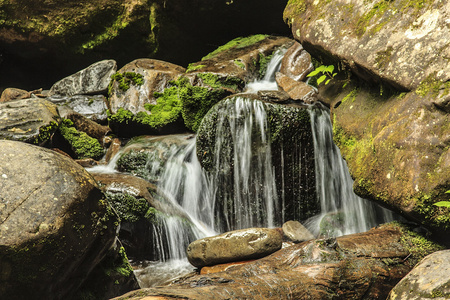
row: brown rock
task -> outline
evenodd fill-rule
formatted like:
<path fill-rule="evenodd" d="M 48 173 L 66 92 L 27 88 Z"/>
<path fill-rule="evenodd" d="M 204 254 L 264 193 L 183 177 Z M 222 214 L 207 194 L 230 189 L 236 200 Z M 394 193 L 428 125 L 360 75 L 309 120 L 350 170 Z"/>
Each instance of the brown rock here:
<path fill-rule="evenodd" d="M 249 263 L 247 262 L 251 262 L 254 260 L 251 260 L 247 261 L 233 262 L 224 264 L 220 264 L 213 266 L 206 266 L 201 268 L 200 273 L 202 275 L 216 273 L 225 271 L 229 268 L 233 266 L 244 264 Z"/>
<path fill-rule="evenodd" d="M 280 249 L 282 245 L 282 235 L 276 230 L 264 228 L 251 228 L 247 229 L 237 230 L 210 237 L 204 238 L 193 242 L 188 246 L 187 255 L 189 262 L 196 267 L 201 267 L 214 265 L 222 263 L 234 262 L 263 257 L 272 253 Z"/>
<path fill-rule="evenodd" d="M 121 108 L 128 110 L 135 114 L 142 111 L 147 111 L 143 106 L 148 103 L 156 104 L 155 92 L 162 92 L 169 86 L 169 82 L 176 79 L 180 76 L 185 73 L 185 68 L 171 63 L 153 59 L 138 59 L 129 63 L 117 71 L 122 74 L 127 72 L 131 72 L 139 74 L 143 76 L 143 84 L 139 85 L 129 84 L 129 88 L 125 91 L 121 90 L 117 81 L 114 82 L 111 95 L 109 99 L 109 107 L 112 113 L 117 113 L 118 109 Z"/>
<path fill-rule="evenodd" d="M 291 99 L 304 101 L 306 103 L 314 103 L 317 99 L 317 93 L 315 89 L 311 86 L 301 81 L 297 81 L 279 72 L 276 75 L 276 81 L 280 88 L 281 88 L 288 93 Z"/>
<path fill-rule="evenodd" d="M 356 234 L 330 239 L 313 240 L 280 250 L 269 256 L 247 263 L 230 267 L 224 271 L 217 273 L 201 275 L 196 275 L 174 282 L 170 285 L 165 287 L 152 288 L 131 292 L 115 299 L 142 299 L 147 296 L 163 296 L 185 299 L 230 299 L 230 295 L 235 299 L 380 299 L 385 299 L 391 289 L 402 277 L 408 273 L 417 262 L 412 257 L 419 254 L 423 249 L 412 249 L 413 241 L 418 237 L 400 226 L 387 224 L 364 233 Z M 425 249 L 425 253 L 436 251 L 437 247 Z M 366 250 L 360 252 L 360 247 Z"/>
<path fill-rule="evenodd" d="M 310 72 L 314 70 L 314 67 L 311 62 L 311 55 L 304 49 L 300 43 L 296 42 L 287 51 L 282 60 L 280 70 L 279 72 L 297 81 L 303 81 Z"/>
<path fill-rule="evenodd" d="M 284 235 L 294 242 L 301 242 L 309 240 L 314 239 L 314 237 L 300 222 L 296 221 L 286 221 L 282 226 L 282 228 Z"/>
<path fill-rule="evenodd" d="M 0 99 L 0 103 L 5 102 L 7 102 L 11 100 L 22 99 L 30 98 L 30 93 L 27 91 L 19 89 L 13 88 L 6 88 L 2 93 Z"/>

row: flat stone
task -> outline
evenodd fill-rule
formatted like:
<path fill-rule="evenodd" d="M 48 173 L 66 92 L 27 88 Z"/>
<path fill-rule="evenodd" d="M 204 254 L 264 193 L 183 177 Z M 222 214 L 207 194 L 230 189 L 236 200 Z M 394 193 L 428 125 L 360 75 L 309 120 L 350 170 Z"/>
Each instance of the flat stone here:
<path fill-rule="evenodd" d="M 276 75 L 276 81 L 280 88 L 289 94 L 290 98 L 294 100 L 298 100 L 302 101 L 306 103 L 314 103 L 317 99 L 317 91 L 311 86 L 301 81 L 297 81 L 279 72 Z"/>

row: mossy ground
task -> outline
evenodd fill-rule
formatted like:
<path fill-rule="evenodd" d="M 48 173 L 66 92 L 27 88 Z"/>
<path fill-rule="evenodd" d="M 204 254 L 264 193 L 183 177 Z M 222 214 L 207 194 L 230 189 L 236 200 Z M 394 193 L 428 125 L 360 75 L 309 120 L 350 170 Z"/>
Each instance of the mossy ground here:
<path fill-rule="evenodd" d="M 254 44 L 263 40 L 268 37 L 268 35 L 258 34 L 259 35 L 254 35 L 247 37 L 239 37 L 218 48 L 214 51 L 202 58 L 202 60 L 205 60 L 210 59 L 215 57 L 220 53 L 226 50 L 228 50 L 232 48 L 243 48 Z"/>

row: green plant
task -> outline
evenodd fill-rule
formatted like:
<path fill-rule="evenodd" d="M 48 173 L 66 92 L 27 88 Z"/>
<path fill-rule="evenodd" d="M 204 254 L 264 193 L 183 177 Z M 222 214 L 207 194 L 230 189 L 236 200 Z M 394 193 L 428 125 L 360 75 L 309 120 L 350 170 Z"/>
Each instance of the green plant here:
<path fill-rule="evenodd" d="M 438 201 L 440 202 L 434 203 L 435 206 L 444 207 L 450 208 L 450 201 Z M 450 194 L 450 190 L 449 190 L 444 193 L 446 193 Z"/>
<path fill-rule="evenodd" d="M 313 71 L 306 76 L 309 77 L 313 77 L 319 74 L 319 73 L 322 74 L 317 80 L 317 84 L 320 85 L 325 79 L 325 85 L 327 85 L 330 81 L 332 79 L 338 74 L 333 72 L 335 67 L 332 65 L 327 66 L 323 65 L 322 65 L 318 67 Z"/>

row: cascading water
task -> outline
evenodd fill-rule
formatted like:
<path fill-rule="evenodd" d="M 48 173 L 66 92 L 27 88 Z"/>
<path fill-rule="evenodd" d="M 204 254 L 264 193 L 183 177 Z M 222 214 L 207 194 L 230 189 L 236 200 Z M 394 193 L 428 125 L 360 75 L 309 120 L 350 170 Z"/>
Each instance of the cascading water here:
<path fill-rule="evenodd" d="M 159 149 L 147 162 L 145 178 L 157 182 L 159 196 L 177 211 L 182 211 L 184 217 L 180 219 L 180 214 L 157 214 L 153 242 L 158 250 L 159 262 L 147 263 L 135 271 L 142 287 L 150 287 L 161 283 L 165 280 L 192 270 L 185 258 L 185 247 L 193 240 L 229 230 L 259 226 L 264 227 L 280 226 L 285 221 L 292 219 L 304 221 L 308 218 L 307 226 L 315 235 L 332 236 L 364 231 L 382 221 L 388 221 L 389 214 L 353 193 L 350 175 L 337 147 L 333 144 L 331 123 L 327 110 L 318 105 L 307 108 L 283 106 L 283 111 L 277 111 L 280 106 L 241 96 L 225 100 L 218 104 L 215 122 L 209 129 L 214 138 L 211 146 L 203 153 L 196 153 L 199 137 L 165 151 L 166 160 L 162 163 L 157 157 L 162 155 Z M 247 92 L 255 93 L 261 90 L 277 90 L 274 78 L 286 49 L 274 53 L 263 80 L 248 85 Z M 272 121 L 278 113 L 297 125 L 305 115 L 312 124 L 307 124 L 308 128 L 296 127 L 291 124 L 281 124 L 279 128 L 268 125 L 268 119 Z M 209 151 L 213 151 L 208 166 L 201 167 L 197 157 Z M 279 134 L 280 128 L 293 127 L 283 134 Z M 275 139 L 278 147 L 273 147 Z"/>
<path fill-rule="evenodd" d="M 353 181 L 348 170 L 346 163 L 342 157 L 340 151 L 333 141 L 333 133 L 329 110 L 319 103 L 310 107 L 311 124 L 314 142 L 317 195 L 321 206 L 321 214 L 312 218 L 308 223 L 308 227 L 315 235 L 336 236 L 366 231 L 380 223 L 388 222 L 393 220 L 392 213 L 386 209 L 382 208 L 367 200 L 359 197 L 353 192 Z"/>

